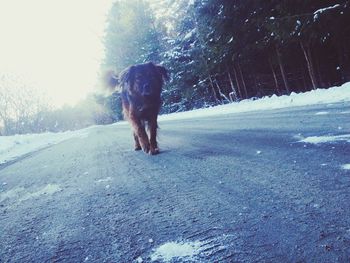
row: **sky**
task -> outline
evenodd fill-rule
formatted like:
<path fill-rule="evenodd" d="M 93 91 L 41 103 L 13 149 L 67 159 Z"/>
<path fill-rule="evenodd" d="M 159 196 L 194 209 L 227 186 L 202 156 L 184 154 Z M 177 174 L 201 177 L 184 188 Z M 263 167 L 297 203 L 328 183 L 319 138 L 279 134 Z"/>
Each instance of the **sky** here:
<path fill-rule="evenodd" d="M 98 81 L 98 73 L 100 61 L 103 57 L 103 47 L 102 40 L 105 24 L 106 15 L 113 1 L 112 0 L 0 0 L 0 73 L 13 75 L 20 78 L 30 86 L 45 94 L 54 106 L 58 107 L 67 104 L 73 105 L 96 88 Z"/>

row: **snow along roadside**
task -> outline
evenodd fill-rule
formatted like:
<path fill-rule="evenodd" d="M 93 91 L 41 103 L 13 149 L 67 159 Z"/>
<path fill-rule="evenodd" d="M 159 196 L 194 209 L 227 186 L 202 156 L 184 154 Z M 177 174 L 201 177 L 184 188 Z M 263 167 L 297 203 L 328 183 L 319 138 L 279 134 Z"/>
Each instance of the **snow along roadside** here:
<path fill-rule="evenodd" d="M 63 141 L 73 138 L 84 138 L 88 136 L 89 132 L 92 128 L 96 128 L 98 126 L 93 126 L 88 128 L 80 130 L 55 133 L 47 132 L 49 133 L 34 134 L 30 134 L 7 136 L 0 136 L 0 165 L 14 160 L 29 153 L 37 151 L 51 145 L 57 144 Z"/>
<path fill-rule="evenodd" d="M 174 120 L 195 118 L 202 117 L 208 117 L 218 115 L 263 110 L 281 109 L 283 108 L 312 105 L 345 102 L 350 101 L 350 82 L 348 82 L 339 87 L 334 87 L 327 89 L 319 89 L 297 94 L 292 92 L 290 95 L 265 97 L 257 100 L 245 100 L 235 103 L 226 104 L 204 109 L 200 109 L 184 112 L 174 113 L 160 116 L 158 120 Z"/>

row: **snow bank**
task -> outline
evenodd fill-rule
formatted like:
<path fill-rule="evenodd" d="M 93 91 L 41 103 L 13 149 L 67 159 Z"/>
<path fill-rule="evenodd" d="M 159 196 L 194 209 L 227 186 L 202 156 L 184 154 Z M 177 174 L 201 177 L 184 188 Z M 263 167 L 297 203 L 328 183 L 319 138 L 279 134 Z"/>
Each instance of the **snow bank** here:
<path fill-rule="evenodd" d="M 95 126 L 84 129 L 75 131 L 70 131 L 58 133 L 27 134 L 23 135 L 5 136 L 0 136 L 0 165 L 13 160 L 24 155 L 44 148 L 51 145 L 60 143 L 61 142 L 73 138 L 83 138 L 88 136 L 89 130 L 97 126 Z"/>
<path fill-rule="evenodd" d="M 350 134 L 344 134 L 344 135 L 326 136 L 313 136 L 305 138 L 299 141 L 300 142 L 310 143 L 315 144 L 325 143 L 329 143 L 343 141 L 350 142 Z"/>
<path fill-rule="evenodd" d="M 292 107 L 333 103 L 350 101 L 350 82 L 348 82 L 339 87 L 335 87 L 328 89 L 320 89 L 314 90 L 304 93 L 298 93 L 300 94 L 293 93 L 290 95 L 279 96 L 274 95 L 271 97 L 267 97 L 257 100 L 244 100 L 240 102 L 217 106 L 205 109 L 201 109 L 159 116 L 159 120 L 173 120 L 193 118 L 206 117 L 225 114 L 264 110 L 278 109 Z"/>

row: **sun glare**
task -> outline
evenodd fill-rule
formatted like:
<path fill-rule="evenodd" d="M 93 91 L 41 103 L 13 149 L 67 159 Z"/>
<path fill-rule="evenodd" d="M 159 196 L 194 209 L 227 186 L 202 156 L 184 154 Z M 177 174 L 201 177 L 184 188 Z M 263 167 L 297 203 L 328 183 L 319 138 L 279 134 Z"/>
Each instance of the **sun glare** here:
<path fill-rule="evenodd" d="M 10 1 L 0 1 L 0 30 L 1 34 L 0 53 L 0 72 L 21 76 L 49 97 L 55 106 L 60 106 L 64 104 L 73 104 L 85 97 L 87 93 L 93 91 L 97 82 L 97 78 L 100 62 L 103 56 L 103 48 L 102 39 L 106 14 L 113 1 L 109 0 L 88 1 L 80 0 L 63 0 L 59 1 L 53 0 L 35 0 L 29 1 L 14 0 Z"/>

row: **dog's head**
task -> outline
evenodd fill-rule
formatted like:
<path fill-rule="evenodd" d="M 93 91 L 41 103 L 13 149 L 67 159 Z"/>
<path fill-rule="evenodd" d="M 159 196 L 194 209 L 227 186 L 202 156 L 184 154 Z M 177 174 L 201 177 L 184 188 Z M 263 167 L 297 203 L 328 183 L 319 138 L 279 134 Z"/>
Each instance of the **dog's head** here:
<path fill-rule="evenodd" d="M 166 69 L 162 66 L 156 65 L 151 62 L 144 64 L 140 64 L 132 66 L 123 71 L 120 76 L 120 83 L 122 87 L 123 92 L 127 92 L 130 96 L 152 97 L 160 97 L 161 89 L 165 80 L 168 80 L 168 74 Z"/>

